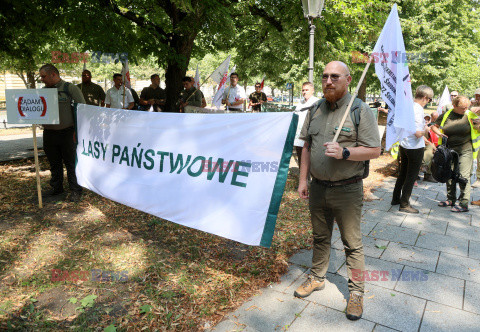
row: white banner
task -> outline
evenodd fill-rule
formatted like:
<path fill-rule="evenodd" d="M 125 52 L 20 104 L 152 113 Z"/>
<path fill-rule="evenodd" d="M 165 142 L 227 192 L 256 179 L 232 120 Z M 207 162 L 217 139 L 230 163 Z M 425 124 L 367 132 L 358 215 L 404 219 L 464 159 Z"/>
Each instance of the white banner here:
<path fill-rule="evenodd" d="M 408 59 L 406 54 L 396 3 L 392 8 L 392 9 L 373 51 L 375 66 L 375 71 L 380 81 L 382 98 L 388 106 L 386 145 L 387 151 L 396 142 L 415 132 L 415 124 L 411 86 L 408 64 Z"/>
<path fill-rule="evenodd" d="M 286 181 L 298 116 L 289 112 L 242 114 L 199 114 L 153 113 L 102 108 L 78 103 L 77 108 L 78 141 L 76 173 L 79 184 L 107 198 L 170 221 L 251 245 L 270 246 L 280 203 Z"/>

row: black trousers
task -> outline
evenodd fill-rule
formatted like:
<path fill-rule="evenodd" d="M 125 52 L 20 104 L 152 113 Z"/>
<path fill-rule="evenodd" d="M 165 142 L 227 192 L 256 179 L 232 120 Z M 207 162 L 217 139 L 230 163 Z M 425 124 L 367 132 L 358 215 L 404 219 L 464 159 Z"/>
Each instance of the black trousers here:
<path fill-rule="evenodd" d="M 399 155 L 401 162 L 399 175 L 395 184 L 392 201 L 400 201 L 400 207 L 406 207 L 410 205 L 409 201 L 413 188 L 415 182 L 418 176 L 420 168 L 421 167 L 424 154 L 424 148 L 414 149 L 406 149 L 401 146 L 399 148 Z"/>
<path fill-rule="evenodd" d="M 62 130 L 51 130 L 45 129 L 43 135 L 43 148 L 50 164 L 51 176 L 50 184 L 55 191 L 63 191 L 63 164 L 65 164 L 70 191 L 82 192 L 82 187 L 78 185 L 75 172 L 76 150 L 76 145 L 74 142 L 74 127 L 70 127 Z"/>

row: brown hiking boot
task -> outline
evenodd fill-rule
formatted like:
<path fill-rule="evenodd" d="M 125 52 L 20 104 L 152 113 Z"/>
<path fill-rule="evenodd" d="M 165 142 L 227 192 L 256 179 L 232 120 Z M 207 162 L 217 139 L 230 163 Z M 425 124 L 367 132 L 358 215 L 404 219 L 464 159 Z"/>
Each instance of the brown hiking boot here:
<path fill-rule="evenodd" d="M 363 313 L 363 294 L 359 292 L 351 292 L 346 311 L 346 317 L 350 320 L 357 320 L 361 318 Z"/>
<path fill-rule="evenodd" d="M 308 296 L 315 291 L 319 290 L 323 290 L 325 287 L 325 281 L 320 281 L 313 276 L 309 275 L 305 282 L 295 290 L 294 295 L 296 297 L 303 298 Z"/>
<path fill-rule="evenodd" d="M 418 214 L 419 212 L 419 210 L 414 208 L 413 207 L 409 205 L 409 206 L 404 207 L 400 207 L 399 210 L 401 212 L 411 213 Z"/>

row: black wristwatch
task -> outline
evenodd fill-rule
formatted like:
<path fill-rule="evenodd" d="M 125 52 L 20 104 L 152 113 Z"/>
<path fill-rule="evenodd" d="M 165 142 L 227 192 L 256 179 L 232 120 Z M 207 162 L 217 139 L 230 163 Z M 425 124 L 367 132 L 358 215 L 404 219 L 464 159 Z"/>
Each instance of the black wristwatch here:
<path fill-rule="evenodd" d="M 350 151 L 345 147 L 344 146 L 342 154 L 343 160 L 347 160 L 350 156 Z"/>

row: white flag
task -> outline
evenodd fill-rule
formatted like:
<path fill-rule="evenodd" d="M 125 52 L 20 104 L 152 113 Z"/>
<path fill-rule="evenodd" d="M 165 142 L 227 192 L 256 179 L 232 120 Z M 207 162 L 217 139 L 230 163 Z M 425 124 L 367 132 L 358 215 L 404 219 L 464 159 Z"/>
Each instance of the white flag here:
<path fill-rule="evenodd" d="M 224 74 L 218 85 L 217 91 L 215 95 L 212 100 L 212 105 L 216 106 L 217 108 L 221 107 L 221 103 L 227 80 L 228 80 L 229 73 L 228 69 L 229 65 L 228 61 Z M 227 58 L 229 62 L 230 61 L 230 56 Z"/>
<path fill-rule="evenodd" d="M 216 69 L 214 71 L 211 75 L 210 78 L 218 84 L 222 81 L 223 78 L 225 73 L 228 72 L 229 65 L 231 56 L 229 55 L 225 61 Z"/>
<path fill-rule="evenodd" d="M 373 55 L 375 64 L 375 71 L 380 81 L 382 97 L 388 106 L 386 145 L 387 151 L 396 142 L 415 132 L 415 123 L 410 76 L 408 66 L 408 61 L 403 38 L 396 3 L 392 9 L 373 51 Z"/>
<path fill-rule="evenodd" d="M 130 74 L 129 71 L 128 60 L 125 60 L 125 62 L 122 62 L 122 70 L 121 75 L 122 73 L 122 79 L 123 83 L 127 88 L 131 88 Z"/>
<path fill-rule="evenodd" d="M 198 89 L 200 89 L 200 76 L 199 74 L 198 63 L 197 66 L 194 81 L 195 79 L 194 87 Z"/>
<path fill-rule="evenodd" d="M 437 109 L 438 116 L 439 115 L 441 115 L 443 107 L 451 103 L 450 93 L 448 89 L 448 86 L 446 86 L 440 99 L 439 102 Z"/>

